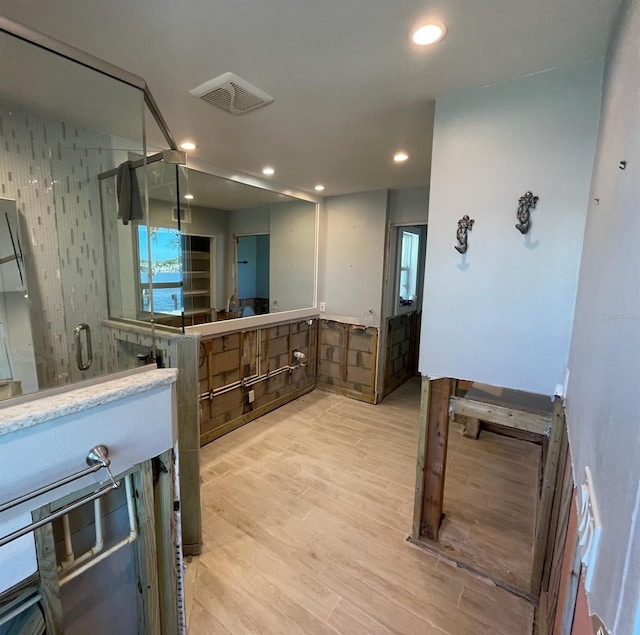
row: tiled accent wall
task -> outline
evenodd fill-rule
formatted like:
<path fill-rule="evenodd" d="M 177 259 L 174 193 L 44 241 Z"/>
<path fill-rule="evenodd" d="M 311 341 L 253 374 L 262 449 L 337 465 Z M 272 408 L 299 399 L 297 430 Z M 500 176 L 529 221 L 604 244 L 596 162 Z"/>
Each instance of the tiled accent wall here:
<path fill-rule="evenodd" d="M 151 350 L 153 343 L 150 327 L 129 325 L 112 321 L 104 322 L 105 358 L 106 372 L 111 373 L 126 370 L 137 366 L 137 354 L 147 354 Z M 178 368 L 178 356 L 177 343 L 180 338 L 186 336 L 163 333 L 156 330 L 156 344 L 163 357 L 163 363 L 165 367 Z"/>
<path fill-rule="evenodd" d="M 22 226 L 22 240 L 29 293 L 35 357 L 40 387 L 45 388 L 104 374 L 106 370 L 101 322 L 107 315 L 100 203 L 97 175 L 114 167 L 111 139 L 106 135 L 20 111 L 0 107 L 0 196 L 16 200 Z M 87 323 L 91 327 L 93 347 L 93 365 L 88 371 L 82 372 L 76 367 L 73 331 L 78 323 Z"/>

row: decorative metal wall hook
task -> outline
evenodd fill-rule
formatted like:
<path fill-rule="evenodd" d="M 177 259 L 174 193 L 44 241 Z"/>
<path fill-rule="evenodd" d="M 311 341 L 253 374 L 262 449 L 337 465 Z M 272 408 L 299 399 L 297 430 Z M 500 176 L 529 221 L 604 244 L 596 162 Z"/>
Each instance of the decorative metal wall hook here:
<path fill-rule="evenodd" d="M 468 215 L 464 215 L 458 222 L 458 228 L 456 234 L 457 239 L 459 244 L 455 245 L 455 249 L 461 254 L 466 253 L 468 246 L 467 239 L 467 235 L 468 231 L 472 229 L 474 222 Z"/>
<path fill-rule="evenodd" d="M 519 223 L 514 226 L 523 234 L 526 234 L 530 228 L 530 211 L 535 208 L 539 198 L 538 196 L 534 196 L 531 191 L 527 191 L 523 196 L 519 198 L 519 202 L 517 210 L 517 216 Z"/>

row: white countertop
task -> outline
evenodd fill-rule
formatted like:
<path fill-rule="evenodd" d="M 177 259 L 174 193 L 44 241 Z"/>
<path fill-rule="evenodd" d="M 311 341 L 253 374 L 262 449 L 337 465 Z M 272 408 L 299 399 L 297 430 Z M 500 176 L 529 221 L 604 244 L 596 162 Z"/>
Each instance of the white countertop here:
<path fill-rule="evenodd" d="M 175 382 L 178 374 L 177 369 L 155 369 L 115 379 L 104 378 L 106 380 L 87 387 L 74 388 L 71 385 L 69 391 L 46 397 L 38 398 L 36 393 L 32 401 L 0 407 L 0 436 L 36 425 L 40 423 L 99 406 Z"/>

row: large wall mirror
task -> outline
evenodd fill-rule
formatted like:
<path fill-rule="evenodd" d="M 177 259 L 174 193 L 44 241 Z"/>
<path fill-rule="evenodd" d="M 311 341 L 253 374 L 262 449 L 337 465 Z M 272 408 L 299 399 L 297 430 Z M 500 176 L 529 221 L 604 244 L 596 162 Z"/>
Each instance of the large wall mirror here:
<path fill-rule="evenodd" d="M 155 323 L 178 328 L 219 321 L 307 308 L 315 306 L 317 203 L 245 183 L 238 178 L 232 179 L 159 161 L 147 167 L 149 198 L 149 228 L 140 224 L 137 237 L 130 249 L 120 251 L 120 270 L 137 271 L 130 293 L 137 311 L 145 314 L 152 306 Z M 145 259 L 146 243 L 150 243 L 150 262 Z M 122 259 L 134 259 L 128 265 Z M 114 255 L 119 250 L 109 249 Z"/>

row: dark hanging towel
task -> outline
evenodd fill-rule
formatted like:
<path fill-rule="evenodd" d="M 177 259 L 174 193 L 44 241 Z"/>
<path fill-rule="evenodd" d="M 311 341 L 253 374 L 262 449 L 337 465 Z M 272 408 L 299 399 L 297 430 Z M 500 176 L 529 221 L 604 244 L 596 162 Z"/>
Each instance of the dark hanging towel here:
<path fill-rule="evenodd" d="M 122 220 L 123 224 L 126 225 L 132 220 L 143 220 L 144 216 L 140 198 L 138 183 L 133 166 L 131 161 L 127 161 L 118 166 L 117 179 L 117 189 L 118 209 L 117 218 Z"/>

